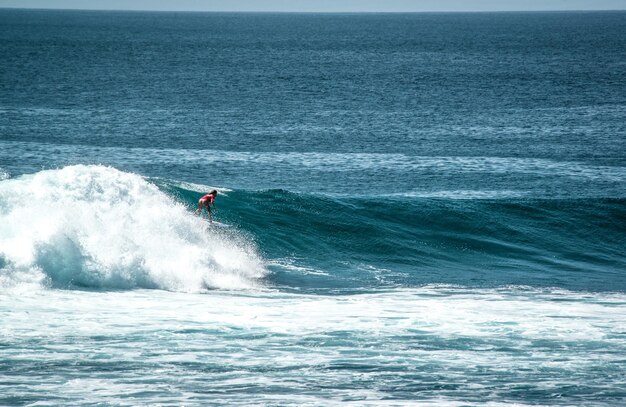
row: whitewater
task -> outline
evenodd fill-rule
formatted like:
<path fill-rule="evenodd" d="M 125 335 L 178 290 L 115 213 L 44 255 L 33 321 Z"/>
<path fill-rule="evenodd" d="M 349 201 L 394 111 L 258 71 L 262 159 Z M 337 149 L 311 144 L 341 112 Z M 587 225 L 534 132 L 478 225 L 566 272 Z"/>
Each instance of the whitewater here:
<path fill-rule="evenodd" d="M 71 286 L 112 289 L 151 288 L 190 292 L 215 288 L 251 288 L 265 273 L 265 269 L 253 246 L 234 236 L 227 236 L 223 231 L 212 228 L 208 234 L 209 225 L 200 223 L 185 207 L 139 176 L 100 166 L 73 166 L 58 170 L 51 170 L 4 181 L 0 185 L 0 260 L 3 266 L 2 285 L 10 285 L 16 282 L 30 282 L 38 285 L 62 288 Z"/>
<path fill-rule="evenodd" d="M 622 294 L 603 296 L 578 293 L 507 289 L 472 292 L 458 288 L 427 287 L 417 290 L 399 290 L 362 295 L 325 297 L 262 292 L 195 294 L 148 290 L 105 292 L 51 290 L 5 291 L 0 298 L 2 345 L 2 404 L 29 404 L 42 399 L 51 404 L 181 405 L 258 404 L 302 405 L 433 405 L 458 406 L 471 404 L 510 405 L 570 404 L 575 400 L 587 405 L 603 405 L 588 400 L 603 398 L 609 405 L 622 399 L 625 340 L 623 327 L 626 322 L 626 297 Z"/>

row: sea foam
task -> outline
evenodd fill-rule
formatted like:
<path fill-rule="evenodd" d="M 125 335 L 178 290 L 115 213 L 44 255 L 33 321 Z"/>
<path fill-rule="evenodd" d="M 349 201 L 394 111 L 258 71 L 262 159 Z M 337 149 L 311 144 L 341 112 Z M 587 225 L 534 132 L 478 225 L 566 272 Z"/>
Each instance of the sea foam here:
<path fill-rule="evenodd" d="M 0 286 L 28 283 L 56 287 L 82 287 L 100 289 L 156 288 L 177 291 L 199 291 L 210 288 L 243 289 L 256 287 L 266 271 L 262 259 L 257 255 L 255 245 L 234 233 L 210 229 L 206 223 L 195 217 L 185 205 L 177 202 L 139 175 L 122 172 L 110 167 L 76 165 L 5 180 L 0 183 Z"/>

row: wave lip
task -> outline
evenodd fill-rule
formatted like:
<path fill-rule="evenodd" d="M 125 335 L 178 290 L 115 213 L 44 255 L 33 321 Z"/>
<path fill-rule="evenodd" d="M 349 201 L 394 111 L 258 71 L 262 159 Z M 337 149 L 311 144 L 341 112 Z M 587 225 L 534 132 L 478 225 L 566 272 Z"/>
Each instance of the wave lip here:
<path fill-rule="evenodd" d="M 251 243 L 233 233 L 208 231 L 207 226 L 194 217 L 183 204 L 178 203 L 143 178 L 135 174 L 122 172 L 110 167 L 77 165 L 55 170 L 50 170 L 3 181 L 0 186 L 0 284 L 9 285 L 25 281 L 57 287 L 74 287 L 119 289 L 154 288 L 178 291 L 199 291 L 211 288 L 232 289 L 256 288 L 266 272 L 262 261 Z"/>

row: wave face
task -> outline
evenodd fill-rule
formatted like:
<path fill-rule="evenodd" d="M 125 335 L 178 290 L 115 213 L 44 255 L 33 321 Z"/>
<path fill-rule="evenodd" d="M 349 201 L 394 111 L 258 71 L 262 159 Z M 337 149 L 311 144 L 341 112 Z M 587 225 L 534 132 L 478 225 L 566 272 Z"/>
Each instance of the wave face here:
<path fill-rule="evenodd" d="M 478 287 L 497 287 L 509 285 L 524 285 L 601 291 L 626 290 L 626 259 L 622 251 L 625 246 L 626 200 L 621 198 L 571 199 L 526 199 L 451 192 L 435 197 L 385 195 L 353 197 L 342 197 L 295 193 L 282 190 L 248 191 L 236 190 L 218 198 L 221 219 L 245 231 L 257 242 L 272 272 L 270 281 L 278 286 L 300 290 L 353 290 L 420 286 L 426 284 L 449 284 Z M 162 181 L 159 187 L 191 206 L 200 191 Z"/>
<path fill-rule="evenodd" d="M 224 190 L 217 200 L 218 219 L 233 228 L 211 228 L 192 214 L 198 198 L 211 187 L 157 178 L 148 179 L 108 167 L 76 165 L 0 181 L 0 284 L 7 285 L 26 283 L 65 288 L 112 289 L 154 288 L 179 291 L 273 287 L 289 291 L 324 293 L 358 292 L 392 288 L 409 288 L 432 284 L 487 288 L 510 286 L 558 287 L 571 290 L 626 291 L 626 270 L 624 226 L 626 222 L 626 200 L 621 198 L 575 199 L 530 199 L 450 192 L 433 197 L 408 195 L 350 196 L 330 196 L 275 190 Z"/>
<path fill-rule="evenodd" d="M 237 289 L 255 287 L 266 271 L 253 243 L 234 234 L 223 231 L 208 230 L 208 224 L 202 223 L 183 205 L 177 202 L 142 177 L 107 167 L 78 165 L 56 170 L 49 170 L 0 181 L 0 285 L 27 283 L 57 287 L 80 287 L 94 289 L 156 288 L 180 291 L 197 291 L 212 288 Z"/>

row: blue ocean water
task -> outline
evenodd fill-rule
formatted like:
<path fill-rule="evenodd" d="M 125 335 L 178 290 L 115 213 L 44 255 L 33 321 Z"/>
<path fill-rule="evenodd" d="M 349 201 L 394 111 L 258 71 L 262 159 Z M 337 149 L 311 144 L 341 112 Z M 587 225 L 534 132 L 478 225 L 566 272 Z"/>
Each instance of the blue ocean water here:
<path fill-rule="evenodd" d="M 626 403 L 626 126 L 626 12 L 387 14 L 295 14 L 100 12 L 4 9 L 0 19 L 0 405 L 334 405 L 618 405 Z M 193 215 L 198 199 L 212 188 L 219 189 L 215 219 L 231 227 L 214 228 Z"/>

